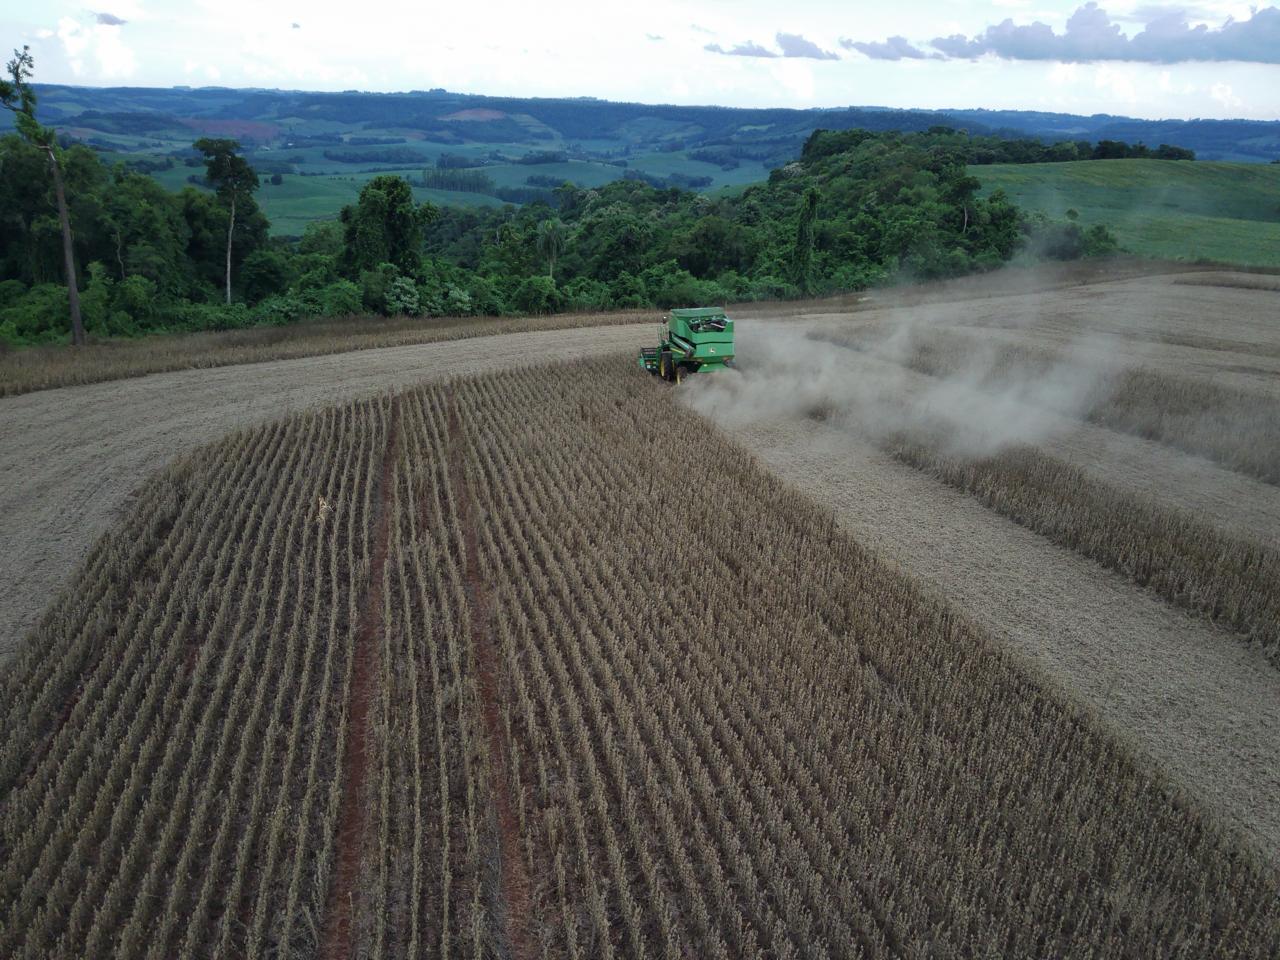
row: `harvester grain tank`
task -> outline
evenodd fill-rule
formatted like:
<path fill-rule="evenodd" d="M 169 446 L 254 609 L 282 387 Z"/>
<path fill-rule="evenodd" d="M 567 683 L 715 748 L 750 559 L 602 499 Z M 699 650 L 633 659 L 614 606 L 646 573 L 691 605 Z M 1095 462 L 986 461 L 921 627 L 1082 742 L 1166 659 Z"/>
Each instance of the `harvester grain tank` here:
<path fill-rule="evenodd" d="M 659 345 L 640 349 L 639 363 L 642 368 L 670 382 L 679 383 L 688 373 L 712 371 L 732 366 L 734 355 L 734 321 L 719 307 L 674 309 L 665 320 Z"/>

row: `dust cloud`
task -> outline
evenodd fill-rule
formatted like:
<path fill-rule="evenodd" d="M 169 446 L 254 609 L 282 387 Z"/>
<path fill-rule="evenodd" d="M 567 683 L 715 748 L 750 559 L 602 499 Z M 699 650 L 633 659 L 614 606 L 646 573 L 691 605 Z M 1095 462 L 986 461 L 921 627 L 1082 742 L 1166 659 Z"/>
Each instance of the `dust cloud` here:
<path fill-rule="evenodd" d="M 1096 335 L 1088 335 L 1047 357 L 1014 358 L 998 343 L 985 342 L 980 335 L 955 331 L 913 319 L 915 311 L 900 310 L 872 325 L 819 325 L 807 330 L 796 323 L 752 322 L 738 327 L 737 369 L 686 380 L 684 399 L 697 411 L 731 425 L 798 417 L 814 417 L 857 432 L 874 441 L 920 440 L 953 455 L 986 456 L 1012 444 L 1035 444 L 1074 429 L 1088 410 L 1106 398 L 1119 368 Z M 933 376 L 911 369 L 913 362 L 931 369 Z"/>

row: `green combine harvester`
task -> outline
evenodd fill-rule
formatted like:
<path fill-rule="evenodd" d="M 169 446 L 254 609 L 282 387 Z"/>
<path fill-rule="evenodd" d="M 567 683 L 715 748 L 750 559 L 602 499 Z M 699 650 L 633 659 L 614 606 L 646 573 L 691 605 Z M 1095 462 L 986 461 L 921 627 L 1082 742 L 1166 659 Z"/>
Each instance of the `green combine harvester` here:
<path fill-rule="evenodd" d="M 689 373 L 722 369 L 733 365 L 734 353 L 733 320 L 727 316 L 722 307 L 674 309 L 666 319 L 660 346 L 641 348 L 638 362 L 642 368 L 672 383 L 679 383 Z"/>

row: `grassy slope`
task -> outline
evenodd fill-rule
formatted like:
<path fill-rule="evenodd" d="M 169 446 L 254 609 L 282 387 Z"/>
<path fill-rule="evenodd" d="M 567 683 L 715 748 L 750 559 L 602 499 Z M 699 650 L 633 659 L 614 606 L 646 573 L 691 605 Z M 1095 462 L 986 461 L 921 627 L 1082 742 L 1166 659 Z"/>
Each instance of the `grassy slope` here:
<path fill-rule="evenodd" d="M 1019 206 L 1061 218 L 1069 207 L 1078 210 L 1082 225 L 1103 223 L 1112 229 L 1126 249 L 1143 256 L 1192 260 L 1202 258 L 1251 265 L 1280 266 L 1280 166 L 1272 165 L 1142 160 L 1117 160 L 1046 164 L 973 166 L 969 171 L 982 182 L 984 193 L 1003 188 Z"/>
<path fill-rule="evenodd" d="M 296 175 L 285 175 L 281 184 L 277 186 L 265 183 L 256 196 L 271 224 L 272 233 L 278 235 L 301 235 L 306 224 L 313 220 L 335 219 L 343 206 L 355 202 L 363 185 L 376 174 L 352 172 L 341 176 L 327 177 L 304 177 Z M 437 205 L 468 206 L 499 206 L 503 201 L 483 194 L 414 188 L 413 194 L 418 201 L 429 201 Z M 416 177 L 416 172 L 406 172 L 400 174 Z"/>

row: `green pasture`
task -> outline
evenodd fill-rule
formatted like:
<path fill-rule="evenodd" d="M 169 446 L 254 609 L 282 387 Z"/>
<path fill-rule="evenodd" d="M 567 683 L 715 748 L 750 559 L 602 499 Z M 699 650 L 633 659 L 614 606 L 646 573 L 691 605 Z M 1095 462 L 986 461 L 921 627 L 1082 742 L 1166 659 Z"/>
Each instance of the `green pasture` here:
<path fill-rule="evenodd" d="M 1125 249 L 1136 254 L 1166 259 L 1211 260 L 1258 266 L 1280 266 L 1280 165 L 1126 159 L 1061 163 L 973 166 L 969 172 L 981 182 L 984 195 L 1001 188 L 1025 211 L 1039 210 L 1059 220 L 1074 208 L 1082 225 L 1106 224 Z"/>
<path fill-rule="evenodd" d="M 690 176 L 710 176 L 714 182 L 703 191 L 713 191 L 723 187 L 760 181 L 767 178 L 768 170 L 761 164 L 743 160 L 737 168 L 726 171 L 716 165 L 689 159 L 685 151 L 669 152 L 659 152 L 634 155 L 628 159 L 630 168 L 656 176 L 665 177 L 678 173 Z"/>
<path fill-rule="evenodd" d="M 273 185 L 264 180 L 255 197 L 270 221 L 273 235 L 300 236 L 308 222 L 336 218 L 342 207 L 355 202 L 362 187 L 375 173 L 351 173 L 338 176 L 314 176 L 284 175 L 281 185 Z M 424 189 L 416 187 L 412 190 L 416 199 L 438 205 L 469 206 L 500 206 L 503 202 L 491 196 L 470 193 Z"/>

